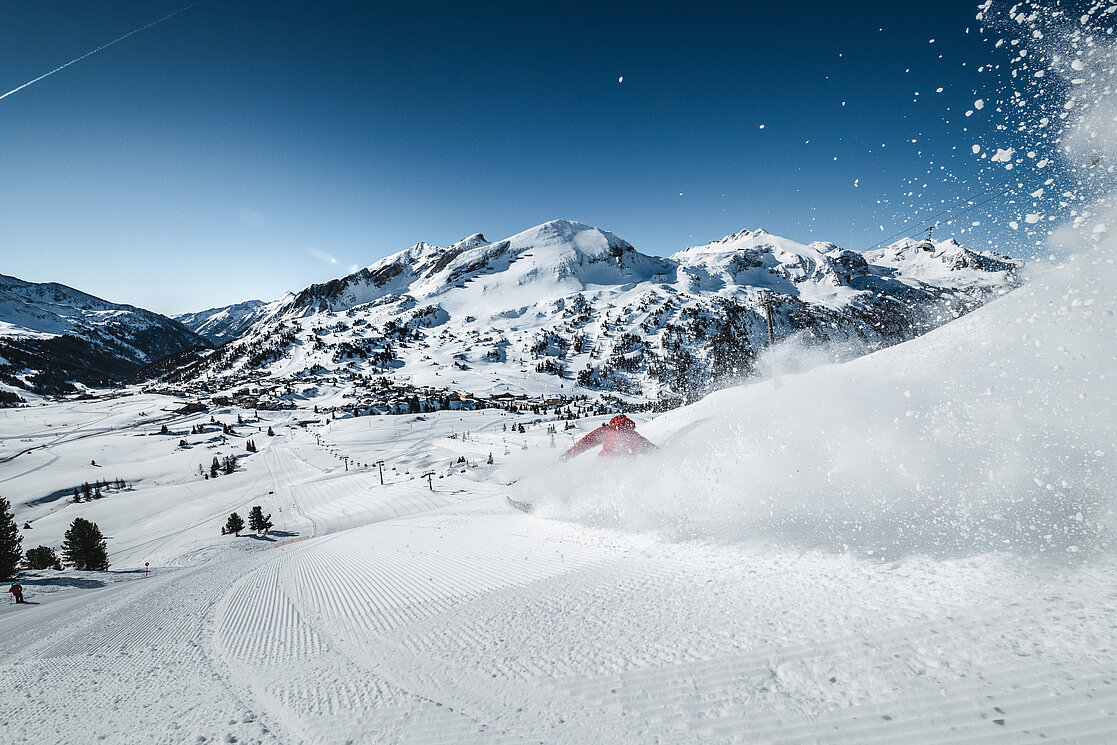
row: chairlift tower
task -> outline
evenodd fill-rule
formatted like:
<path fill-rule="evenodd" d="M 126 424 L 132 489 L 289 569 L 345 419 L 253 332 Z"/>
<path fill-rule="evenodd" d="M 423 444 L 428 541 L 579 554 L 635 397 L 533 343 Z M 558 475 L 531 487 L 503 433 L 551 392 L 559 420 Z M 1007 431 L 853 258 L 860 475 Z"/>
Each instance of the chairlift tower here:
<path fill-rule="evenodd" d="M 768 347 L 774 346 L 775 340 L 774 320 L 773 317 L 774 293 L 770 291 L 765 291 L 761 293 L 761 302 L 765 310 L 768 334 Z"/>

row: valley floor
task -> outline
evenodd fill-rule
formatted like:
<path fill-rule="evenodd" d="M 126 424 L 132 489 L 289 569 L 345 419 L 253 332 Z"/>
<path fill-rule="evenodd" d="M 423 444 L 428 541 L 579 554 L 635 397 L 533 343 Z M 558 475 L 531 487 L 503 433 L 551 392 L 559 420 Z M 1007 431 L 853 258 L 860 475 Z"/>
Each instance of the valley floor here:
<path fill-rule="evenodd" d="M 339 422 L 312 433 L 287 428 L 245 463 L 245 473 L 192 485 L 205 505 L 183 528 L 131 527 L 109 504 L 132 498 L 122 494 L 93 505 L 111 538 L 114 566 L 110 573 L 37 572 L 24 581 L 34 606 L 0 605 L 0 741 L 7 743 L 637 743 L 706 742 L 781 743 L 1109 743 L 1117 740 L 1117 564 L 1105 556 L 1076 566 L 1049 564 L 993 552 L 943 560 L 914 556 L 891 562 L 774 544 L 669 541 L 655 535 L 602 529 L 518 512 L 507 503 L 497 472 L 455 467 L 455 454 L 478 462 L 494 448 L 521 446 L 501 427 L 510 420 L 490 412 L 419 422 L 402 418 Z M 234 507 L 270 491 L 272 517 L 285 505 L 274 540 L 216 535 L 230 504 L 204 489 L 225 484 Z M 84 504 L 16 507 L 17 519 L 36 519 L 35 540 L 80 514 Z M 330 448 L 375 451 L 398 465 L 381 488 L 377 468 L 341 468 Z M 29 488 L 44 477 L 33 452 L 2 465 L 6 492 Z M 42 444 L 57 457 L 91 441 L 60 436 L 58 422 Z M 186 484 L 151 477 L 148 498 L 157 502 Z M 547 438 L 537 427 L 523 442 L 546 448 Z M 91 423 L 71 416 L 70 429 L 89 431 Z M 154 555 L 153 572 L 145 577 L 142 561 Z M 418 475 L 440 464 L 430 483 Z"/>

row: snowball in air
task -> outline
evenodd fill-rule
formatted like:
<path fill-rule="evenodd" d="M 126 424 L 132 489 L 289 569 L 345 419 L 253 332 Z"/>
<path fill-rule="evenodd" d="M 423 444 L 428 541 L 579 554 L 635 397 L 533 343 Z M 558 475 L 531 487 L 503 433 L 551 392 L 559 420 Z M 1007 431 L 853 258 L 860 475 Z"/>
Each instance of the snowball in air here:
<path fill-rule="evenodd" d="M 623 83 L 623 76 L 620 76 L 618 79 L 618 83 Z"/>

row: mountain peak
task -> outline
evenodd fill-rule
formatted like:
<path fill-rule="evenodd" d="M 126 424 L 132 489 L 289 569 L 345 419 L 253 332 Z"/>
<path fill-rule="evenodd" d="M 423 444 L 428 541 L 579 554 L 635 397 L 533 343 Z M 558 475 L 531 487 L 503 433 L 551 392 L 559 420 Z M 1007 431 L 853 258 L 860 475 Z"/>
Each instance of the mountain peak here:
<path fill-rule="evenodd" d="M 478 232 L 464 238 L 450 246 L 450 250 L 467 250 L 478 246 L 487 244 L 488 242 L 483 234 Z"/>

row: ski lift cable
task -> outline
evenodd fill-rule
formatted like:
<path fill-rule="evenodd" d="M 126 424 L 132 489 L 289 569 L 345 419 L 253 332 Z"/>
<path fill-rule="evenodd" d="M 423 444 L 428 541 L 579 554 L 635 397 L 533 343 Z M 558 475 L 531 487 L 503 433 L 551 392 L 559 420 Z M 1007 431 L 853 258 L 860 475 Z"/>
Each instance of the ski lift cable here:
<path fill-rule="evenodd" d="M 906 227 L 880 241 L 866 250 L 873 250 L 898 237 L 910 232 L 922 232 L 929 223 L 933 223 L 938 218 L 953 211 L 958 207 L 973 200 L 968 197 L 957 202 L 953 205 L 911 226 Z M 1003 195 L 998 191 L 1018 178 L 1013 175 L 984 192 L 992 195 L 980 202 L 971 203 L 968 207 L 955 214 L 960 215 L 985 204 Z"/>

